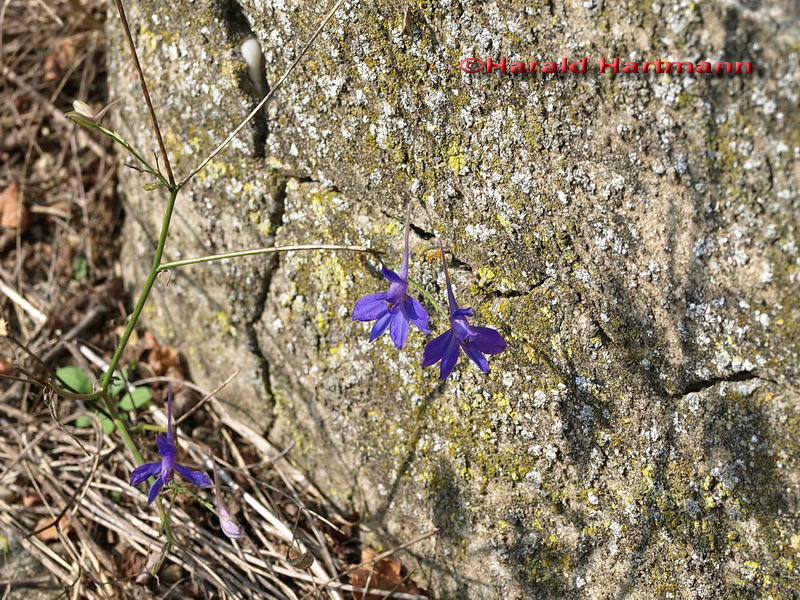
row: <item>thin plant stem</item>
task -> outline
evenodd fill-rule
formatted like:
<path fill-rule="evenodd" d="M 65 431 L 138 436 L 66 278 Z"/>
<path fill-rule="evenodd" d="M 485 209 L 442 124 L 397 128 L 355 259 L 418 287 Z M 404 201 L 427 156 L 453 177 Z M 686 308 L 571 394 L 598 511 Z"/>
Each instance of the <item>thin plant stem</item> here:
<path fill-rule="evenodd" d="M 206 256 L 164 263 L 158 266 L 158 271 L 163 271 L 184 266 L 232 258 L 282 252 L 313 250 L 319 251 L 326 250 L 334 250 L 367 253 L 376 253 L 375 250 L 362 246 L 332 245 L 311 245 L 299 245 L 253 249 Z"/>
<path fill-rule="evenodd" d="M 173 479 L 173 485 L 178 491 L 186 494 L 192 497 L 202 505 L 208 510 L 214 514 L 219 516 L 213 504 L 212 504 L 201 497 L 188 488 L 182 486 Z"/>
<path fill-rule="evenodd" d="M 127 325 L 108 367 L 100 382 L 101 389 L 106 390 L 142 311 L 157 277 L 166 242 L 167 236 L 175 202 L 179 190 L 176 186 L 170 192 L 163 218 L 161 230 L 152 266 Z"/>
<path fill-rule="evenodd" d="M 345 0 L 338 0 L 331 10 L 327 14 L 295 60 L 284 74 L 259 103 L 219 146 L 218 146 L 191 172 L 182 180 L 179 182 L 178 187 L 182 187 L 201 170 L 235 138 L 240 132 L 271 99 L 280 88 L 308 51 L 325 26 Z"/>
<path fill-rule="evenodd" d="M 122 438 L 126 446 L 133 456 L 138 465 L 144 464 L 144 460 L 136 444 L 131 437 L 124 423 L 120 417 L 116 416 L 113 421 L 119 431 Z"/>
<path fill-rule="evenodd" d="M 431 293 L 424 289 L 421 284 L 409 277 L 407 281 L 430 302 L 437 311 L 442 315 L 449 318 L 449 313 L 435 298 Z"/>
<path fill-rule="evenodd" d="M 175 186 L 175 181 L 167 150 L 160 129 L 156 115 L 149 93 L 143 71 L 141 67 L 123 6 L 121 0 L 115 0 L 115 2 L 120 19 L 129 47 L 132 59 L 139 78 L 140 86 L 142 90 L 159 147 L 161 153 L 164 160 L 170 186 Z"/>

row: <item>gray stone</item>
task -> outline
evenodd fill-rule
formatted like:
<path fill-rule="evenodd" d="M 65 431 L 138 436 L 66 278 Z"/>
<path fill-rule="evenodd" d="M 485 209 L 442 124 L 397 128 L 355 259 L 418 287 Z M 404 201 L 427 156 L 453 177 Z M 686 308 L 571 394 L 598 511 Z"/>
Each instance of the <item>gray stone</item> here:
<path fill-rule="evenodd" d="M 446 383 L 437 382 L 438 369 L 418 366 L 427 337 L 414 330 L 402 352 L 386 337 L 368 344 L 369 325 L 349 320 L 356 299 L 387 287 L 374 260 L 347 253 L 303 253 L 184 268 L 156 290 L 143 322 L 186 354 L 194 379 L 211 389 L 241 368 L 224 395 L 277 443 L 295 443 L 291 455 L 341 505 L 352 504 L 364 517 L 373 542 L 386 548 L 436 526 L 440 532 L 401 558 L 436 598 L 795 598 L 800 547 L 797 381 L 800 351 L 797 217 L 800 187 L 800 30 L 794 2 L 493 2 L 415 0 L 407 4 L 346 2 L 265 113 L 180 195 L 167 252 L 170 259 L 264 245 L 300 243 L 364 244 L 386 252 L 387 262 L 399 263 L 405 203 L 413 205 L 412 276 L 444 303 L 443 280 L 434 235 L 452 252 L 451 271 L 458 301 L 476 310 L 471 323 L 495 327 L 507 337 L 509 350 L 491 359 L 487 376 L 464 358 Z M 291 0 L 160 2 L 132 4 L 129 16 L 176 170 L 185 175 L 258 101 L 239 47 L 252 34 L 262 43 L 269 83 L 282 75 L 329 7 Z M 142 191 L 144 177 L 124 169 L 122 183 L 128 206 L 124 257 L 132 293 L 138 290 L 150 261 L 165 199 Z M 144 151 L 155 148 L 118 29 L 112 29 L 112 93 L 125 99 L 115 125 Z M 751 75 L 599 74 L 600 57 L 634 61 L 752 61 Z M 461 57 L 539 61 L 588 58 L 587 74 L 466 75 L 457 68 Z M 449 326 L 427 301 L 435 335 Z"/>

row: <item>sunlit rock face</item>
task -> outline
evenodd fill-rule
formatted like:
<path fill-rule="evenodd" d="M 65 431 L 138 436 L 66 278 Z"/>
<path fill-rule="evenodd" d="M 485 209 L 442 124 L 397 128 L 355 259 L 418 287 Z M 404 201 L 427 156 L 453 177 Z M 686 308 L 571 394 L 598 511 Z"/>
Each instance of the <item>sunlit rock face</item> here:
<path fill-rule="evenodd" d="M 400 263 L 405 205 L 412 203 L 411 277 L 445 304 L 444 282 L 434 235 L 448 248 L 454 289 L 461 305 L 475 310 L 469 322 L 498 329 L 510 344 L 484 375 L 464 358 L 444 384 L 419 364 L 425 343 L 451 326 L 430 304 L 432 336 L 414 330 L 400 352 L 387 336 L 369 344 L 369 325 L 349 318 L 356 299 L 385 288 L 376 260 L 342 252 L 300 253 L 186 267 L 156 290 L 144 323 L 186 355 L 193 378 L 211 390 L 240 368 L 222 395 L 303 465 L 332 499 L 361 513 L 374 539 L 387 548 L 436 527 L 437 535 L 413 547 L 403 560 L 438 598 L 790 598 L 796 589 L 800 542 L 798 474 L 800 306 L 797 217 L 800 209 L 800 36 L 794 2 L 445 2 L 346 2 L 272 103 L 179 197 L 167 254 L 172 259 L 275 244 L 364 244 L 383 251 L 390 266 Z M 168 10 L 155 0 L 132 3 L 129 16 L 176 172 L 186 174 L 255 106 L 259 85 L 241 54 L 242 42 L 254 36 L 261 45 L 268 83 L 278 80 L 330 7 L 296 0 L 174 1 Z M 145 277 L 165 198 L 143 190 L 143 175 L 123 169 L 122 184 L 128 205 L 124 257 L 132 294 Z M 124 98 L 113 125 L 146 153 L 155 147 L 118 29 L 111 29 L 112 95 Z M 641 64 L 750 62 L 751 74 L 665 73 Z M 463 58 L 501 59 L 538 66 L 527 74 L 465 73 Z M 586 58 L 586 72 L 547 73 L 543 64 L 571 65 Z M 620 58 L 619 74 L 600 67 Z"/>

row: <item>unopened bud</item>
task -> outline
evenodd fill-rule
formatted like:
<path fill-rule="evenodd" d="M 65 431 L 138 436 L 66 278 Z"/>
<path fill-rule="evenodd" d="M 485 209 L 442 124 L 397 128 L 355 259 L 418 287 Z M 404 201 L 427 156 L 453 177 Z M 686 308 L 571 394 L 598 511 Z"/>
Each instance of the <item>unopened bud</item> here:
<path fill-rule="evenodd" d="M 221 529 L 226 536 L 231 539 L 241 539 L 245 534 L 244 530 L 239 524 L 235 517 L 230 514 L 222 501 L 221 487 L 219 480 L 219 474 L 216 465 L 213 464 L 214 483 L 215 493 L 216 507 Z"/>
<path fill-rule="evenodd" d="M 86 117 L 92 120 L 95 120 L 95 114 L 91 106 L 84 102 L 76 99 L 73 103 L 73 107 L 75 111 L 81 115 Z"/>
<path fill-rule="evenodd" d="M 239 524 L 237 520 L 229 514 L 225 507 L 220 504 L 217 507 L 219 515 L 221 529 L 226 536 L 232 539 L 241 539 L 244 535 L 244 529 Z"/>

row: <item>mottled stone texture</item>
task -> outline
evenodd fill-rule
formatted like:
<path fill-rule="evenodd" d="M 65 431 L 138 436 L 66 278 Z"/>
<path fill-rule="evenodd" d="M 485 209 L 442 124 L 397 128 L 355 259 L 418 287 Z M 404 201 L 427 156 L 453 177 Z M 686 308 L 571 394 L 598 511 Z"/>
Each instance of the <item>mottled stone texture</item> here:
<path fill-rule="evenodd" d="M 412 276 L 444 301 L 434 233 L 452 250 L 452 273 L 460 302 L 475 309 L 474 323 L 497 327 L 510 342 L 487 376 L 464 363 L 444 385 L 418 365 L 425 339 L 417 330 L 399 353 L 387 338 L 368 344 L 368 326 L 348 319 L 356 298 L 386 288 L 374 261 L 341 253 L 309 253 L 186 268 L 156 292 L 144 321 L 187 355 L 194 378 L 212 388 L 238 367 L 243 371 L 224 394 L 279 444 L 295 443 L 291 455 L 342 505 L 352 504 L 364 516 L 375 544 L 387 548 L 435 525 L 440 532 L 402 558 L 437 598 L 794 598 L 800 581 L 800 474 L 798 209 L 800 205 L 800 39 L 797 2 L 646 2 L 614 0 L 581 2 L 348 1 L 268 110 L 180 196 L 168 256 L 179 257 L 278 243 L 363 243 L 388 252 L 389 261 L 399 262 L 404 203 L 413 202 Z M 271 83 L 281 75 L 328 8 L 320 3 L 280 0 L 146 2 L 130 6 L 132 25 L 177 170 L 184 174 L 251 109 L 256 98 L 237 47 L 250 34 L 261 40 Z M 456 65 L 463 56 L 533 59 L 621 57 L 625 60 L 748 60 L 755 64 L 752 76 L 587 75 L 467 76 Z M 164 200 L 142 190 L 143 176 L 125 170 L 127 275 L 133 291 L 147 267 Z M 113 93 L 126 98 L 115 125 L 144 150 L 154 147 L 118 31 L 113 30 L 111 62 Z M 436 315 L 434 333 L 448 325 Z"/>

